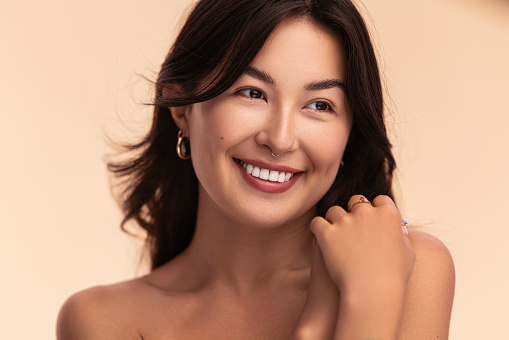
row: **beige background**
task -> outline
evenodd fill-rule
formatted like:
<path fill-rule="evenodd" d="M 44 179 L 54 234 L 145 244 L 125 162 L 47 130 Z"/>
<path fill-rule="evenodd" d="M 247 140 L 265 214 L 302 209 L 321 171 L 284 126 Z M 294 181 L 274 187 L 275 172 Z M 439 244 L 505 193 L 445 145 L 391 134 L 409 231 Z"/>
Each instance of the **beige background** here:
<path fill-rule="evenodd" d="M 53 339 L 56 313 L 67 296 L 87 287 L 131 278 L 145 271 L 137 266 L 139 243 L 119 230 L 120 215 L 110 195 L 103 158 L 107 150 L 105 135 L 119 137 L 142 132 L 150 113 L 141 103 L 150 100 L 150 86 L 137 73 L 153 78 L 168 48 L 176 26 L 189 1 L 80 0 L 0 1 L 0 306 L 0 339 Z M 391 96 L 389 125 L 394 136 L 399 167 L 399 201 L 406 219 L 442 239 L 449 247 L 455 259 L 457 272 L 457 289 L 451 329 L 451 339 L 499 339 L 507 336 L 507 306 L 509 302 L 507 196 L 509 189 L 509 2 L 500 0 L 364 0 L 376 27 L 376 36 L 384 62 L 384 72 Z"/>

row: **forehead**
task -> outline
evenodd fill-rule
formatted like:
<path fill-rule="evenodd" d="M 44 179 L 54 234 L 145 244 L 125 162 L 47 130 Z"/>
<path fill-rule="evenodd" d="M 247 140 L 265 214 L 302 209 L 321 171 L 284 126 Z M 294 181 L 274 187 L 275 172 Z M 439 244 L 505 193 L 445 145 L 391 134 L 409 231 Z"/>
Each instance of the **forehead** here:
<path fill-rule="evenodd" d="M 276 78 L 278 74 L 285 74 L 292 73 L 296 76 L 300 75 L 307 79 L 326 78 L 338 78 L 344 80 L 345 68 L 345 60 L 343 47 L 339 39 L 326 29 L 304 18 L 284 19 L 276 28 L 251 64 L 268 72 Z"/>

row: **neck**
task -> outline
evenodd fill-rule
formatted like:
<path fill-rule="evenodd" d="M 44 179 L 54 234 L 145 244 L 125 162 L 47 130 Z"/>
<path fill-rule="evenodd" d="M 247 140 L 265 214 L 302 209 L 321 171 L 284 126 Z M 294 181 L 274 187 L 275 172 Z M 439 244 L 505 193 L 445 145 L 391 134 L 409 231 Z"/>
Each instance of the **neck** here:
<path fill-rule="evenodd" d="M 201 280 L 220 282 L 230 285 L 239 290 L 265 286 L 275 280 L 280 281 L 289 275 L 293 277 L 307 273 L 311 262 L 312 244 L 313 238 L 309 228 L 310 221 L 314 215 L 314 211 L 309 212 L 294 220 L 281 225 L 262 226 L 245 224 L 227 217 L 209 204 L 199 204 L 195 233 L 191 244 L 183 255 L 192 265 L 193 271 L 200 273 Z"/>

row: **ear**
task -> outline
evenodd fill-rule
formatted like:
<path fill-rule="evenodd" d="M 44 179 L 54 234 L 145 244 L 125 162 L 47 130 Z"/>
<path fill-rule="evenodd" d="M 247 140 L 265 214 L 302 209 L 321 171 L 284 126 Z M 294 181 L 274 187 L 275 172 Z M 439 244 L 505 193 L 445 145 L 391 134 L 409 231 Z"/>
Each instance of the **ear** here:
<path fill-rule="evenodd" d="M 179 128 L 182 132 L 184 136 L 189 136 L 189 132 L 188 125 L 187 115 L 190 109 L 189 104 L 188 106 L 170 107 L 171 114 L 174 121 Z M 163 97 L 170 98 L 174 98 L 179 96 L 183 96 L 184 92 L 180 85 L 174 84 L 164 86 L 162 91 Z"/>
<path fill-rule="evenodd" d="M 184 106 L 180 107 L 171 107 L 170 109 L 173 120 L 182 132 L 183 136 L 188 137 L 189 137 L 188 119 L 187 114 L 190 108 L 190 106 Z"/>

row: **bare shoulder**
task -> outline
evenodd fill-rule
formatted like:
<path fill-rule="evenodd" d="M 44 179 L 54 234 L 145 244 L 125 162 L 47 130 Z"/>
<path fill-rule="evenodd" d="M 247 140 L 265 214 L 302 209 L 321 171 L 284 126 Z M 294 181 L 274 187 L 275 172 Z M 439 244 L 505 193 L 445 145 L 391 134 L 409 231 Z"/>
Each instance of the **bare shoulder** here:
<path fill-rule="evenodd" d="M 60 309 L 57 322 L 57 340 L 114 339 L 140 339 L 137 333 L 134 314 L 136 302 L 136 292 L 140 284 L 138 280 L 133 280 L 111 285 L 94 287 L 77 293 L 68 298 Z"/>
<path fill-rule="evenodd" d="M 405 303 L 405 311 L 403 317 L 400 338 L 405 339 L 447 339 L 448 335 L 455 285 L 455 271 L 453 259 L 447 247 L 437 238 L 424 232 L 412 230 L 408 234 L 416 255 L 415 265 L 408 285 Z"/>
<path fill-rule="evenodd" d="M 418 259 L 424 263 L 429 264 L 451 266 L 453 267 L 448 269 L 454 269 L 452 257 L 446 245 L 436 237 L 424 232 L 415 230 L 409 230 L 409 237 Z"/>

